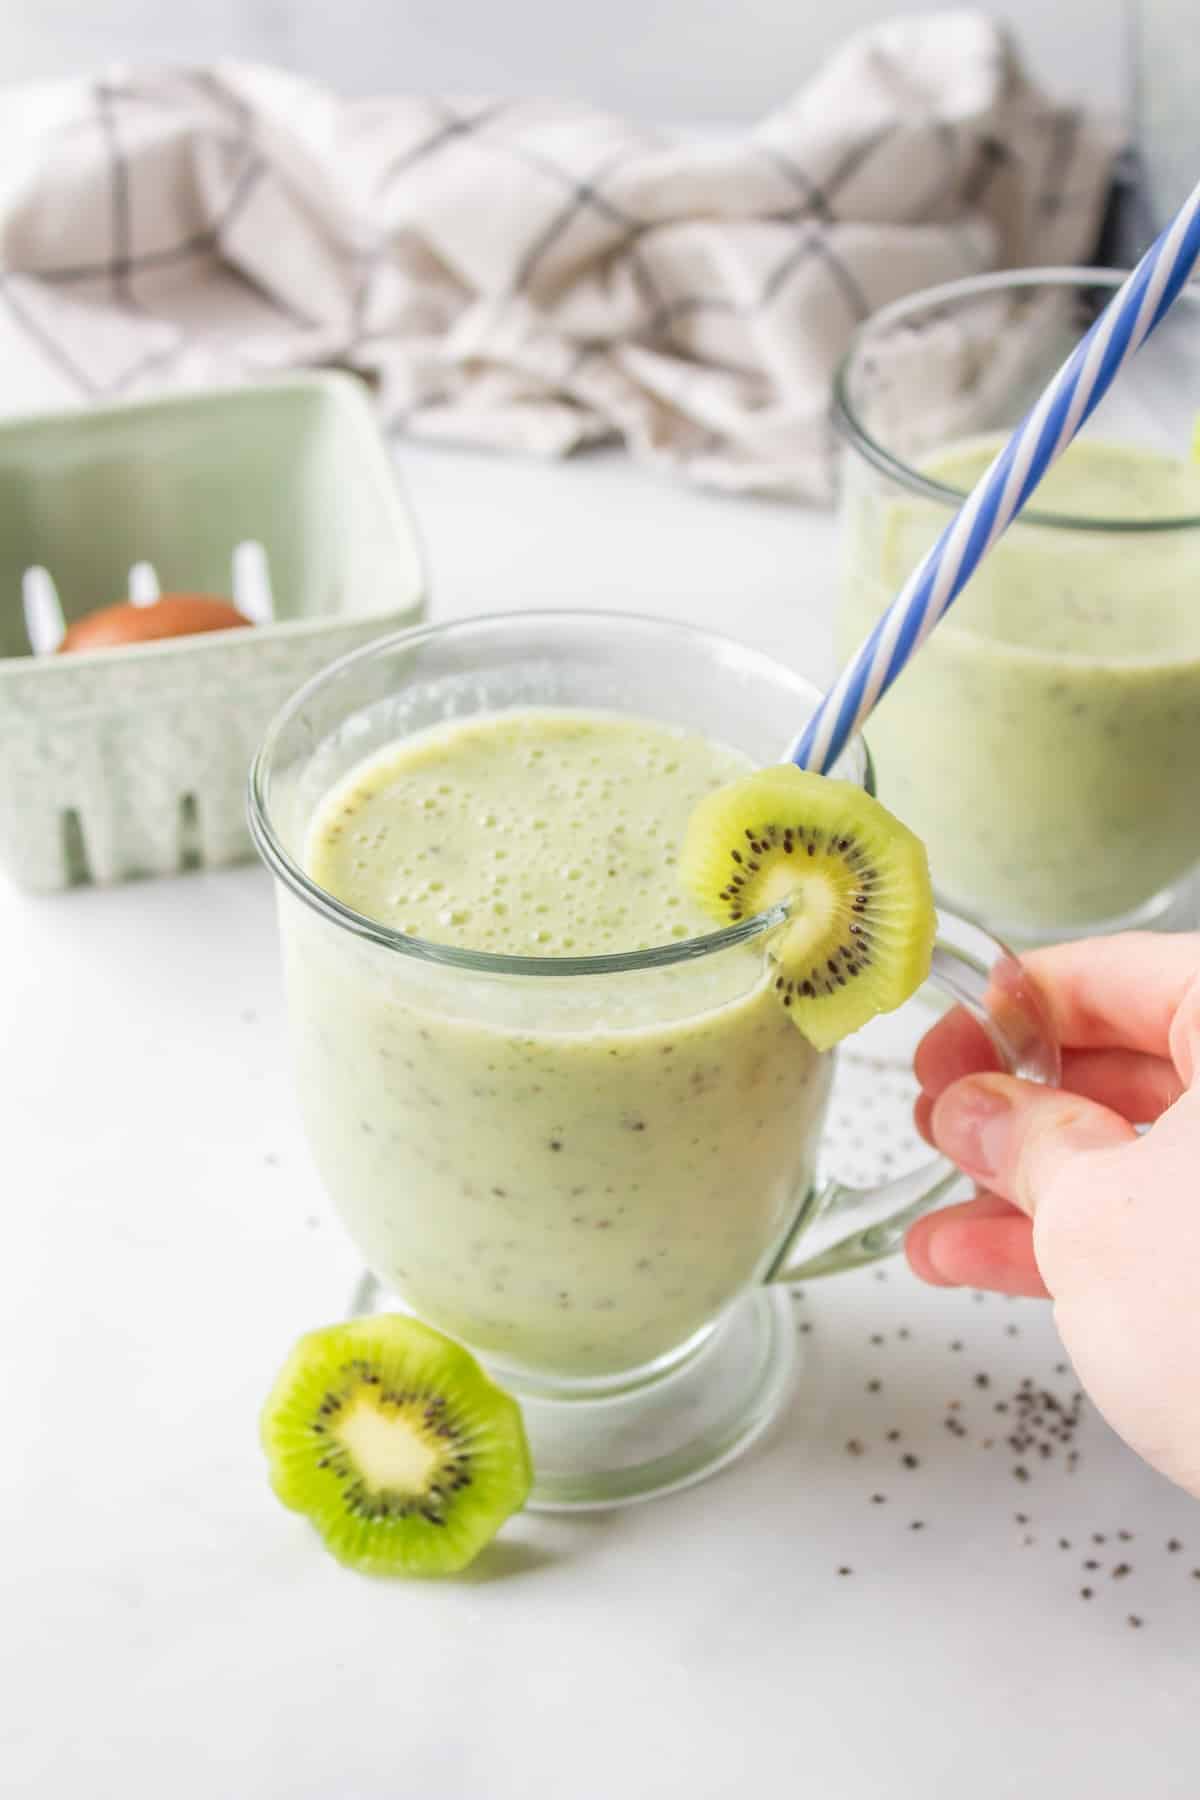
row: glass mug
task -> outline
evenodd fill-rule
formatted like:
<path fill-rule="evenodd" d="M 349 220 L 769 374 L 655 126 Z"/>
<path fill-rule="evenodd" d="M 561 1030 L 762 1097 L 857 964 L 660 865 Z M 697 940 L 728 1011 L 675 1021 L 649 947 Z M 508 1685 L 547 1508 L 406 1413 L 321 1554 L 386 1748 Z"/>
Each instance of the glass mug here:
<path fill-rule="evenodd" d="M 273 722 L 251 772 L 250 816 L 257 847 L 276 877 L 285 976 L 301 1110 L 320 1174 L 369 1271 L 358 1310 L 389 1296 L 471 1347 L 523 1404 L 536 1469 L 535 1504 L 606 1506 L 695 1481 L 748 1446 L 786 1400 L 796 1348 L 787 1284 L 892 1254 L 909 1222 L 945 1198 L 960 1178 L 945 1162 L 864 1192 L 819 1179 L 820 1134 L 834 1061 L 803 1039 L 773 995 L 760 941 L 786 916 L 784 906 L 726 929 L 632 953 L 572 958 L 498 955 L 419 941 L 350 911 L 305 874 L 305 833 L 321 799 L 350 768 L 385 745 L 445 721 L 517 707 L 568 707 L 628 714 L 705 734 L 764 763 L 775 760 L 816 705 L 817 691 L 793 672 L 729 640 L 648 618 L 571 612 L 494 616 L 401 633 L 344 658 L 304 687 Z M 1009 1068 L 1045 1080 L 1057 1076 L 1057 1055 L 1037 996 L 1019 965 L 979 929 L 943 919 L 933 981 L 973 1010 Z M 836 772 L 870 789 L 871 761 L 856 740 Z"/>
<path fill-rule="evenodd" d="M 878 706 L 868 729 L 880 766 L 880 795 L 927 844 L 938 897 L 1011 940 L 1029 942 L 1186 918 L 1195 901 L 1187 883 L 1200 860 L 1200 813 L 1194 797 L 1200 750 L 1200 468 L 1189 463 L 1200 384 L 1200 291 L 1186 291 L 1160 329 L 1128 367 L 1015 524 L 992 548 L 951 611 Z M 834 414 L 843 442 L 842 583 L 837 632 L 839 652 L 848 658 L 953 516 L 965 493 L 1122 279 L 1110 270 L 1025 270 L 952 283 L 897 302 L 860 327 L 835 380 Z"/>

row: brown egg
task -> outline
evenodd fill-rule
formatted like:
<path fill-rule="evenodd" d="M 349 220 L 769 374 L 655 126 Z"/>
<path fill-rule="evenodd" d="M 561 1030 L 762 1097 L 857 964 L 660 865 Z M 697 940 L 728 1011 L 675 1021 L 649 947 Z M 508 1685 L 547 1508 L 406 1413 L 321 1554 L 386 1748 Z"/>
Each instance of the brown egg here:
<path fill-rule="evenodd" d="M 92 612 L 69 626 L 58 648 L 60 653 L 100 649 L 167 638 L 249 626 L 251 622 L 224 599 L 198 594 L 166 593 L 149 605 L 138 607 L 126 601 Z"/>

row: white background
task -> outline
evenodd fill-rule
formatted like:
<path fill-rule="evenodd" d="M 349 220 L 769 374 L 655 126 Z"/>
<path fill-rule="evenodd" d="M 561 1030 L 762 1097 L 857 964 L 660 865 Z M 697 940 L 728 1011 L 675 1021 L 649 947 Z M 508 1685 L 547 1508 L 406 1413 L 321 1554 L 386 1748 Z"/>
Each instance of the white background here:
<path fill-rule="evenodd" d="M 653 120 L 739 120 L 768 110 L 804 80 L 824 54 L 850 30 L 885 16 L 939 9 L 905 0 L 624 0 L 265 0 L 0 0 L 0 62 L 3 80 L 84 71 L 110 59 L 247 57 L 293 66 L 351 92 L 439 90 L 566 94 Z M 1009 0 L 988 10 L 1014 25 L 1035 73 L 1058 90 L 1115 107 L 1124 100 L 1121 0 Z"/>

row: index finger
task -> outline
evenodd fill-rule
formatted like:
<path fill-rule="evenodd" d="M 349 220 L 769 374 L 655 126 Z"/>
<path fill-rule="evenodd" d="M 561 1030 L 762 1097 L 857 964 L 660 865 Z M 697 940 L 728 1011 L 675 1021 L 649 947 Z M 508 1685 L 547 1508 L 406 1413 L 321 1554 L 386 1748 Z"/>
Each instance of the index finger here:
<path fill-rule="evenodd" d="M 998 1051 L 982 1025 L 959 1005 L 947 1013 L 924 1035 L 914 1054 L 914 1071 L 920 1087 L 928 1094 L 937 1095 L 953 1081 L 968 1073 L 1001 1071 L 1004 1065 Z"/>
<path fill-rule="evenodd" d="M 1084 940 L 1029 952 L 1022 960 L 1035 977 L 1058 1042 L 1069 1051 L 1117 1049 L 1136 1051 L 1171 1062 L 1171 1025 L 1188 991 L 1200 980 L 1200 934 L 1129 933 L 1100 939 Z M 935 1095 L 964 1074 L 999 1070 L 1003 1065 L 992 1043 L 978 1022 L 961 1008 L 954 1008 L 925 1035 L 917 1049 L 913 1066 L 923 1090 Z"/>
<path fill-rule="evenodd" d="M 1177 934 L 1130 932 L 1107 937 L 1083 940 L 1032 951 L 1022 958 L 1039 984 L 1060 1044 L 1073 1049 L 1126 1048 L 1169 1059 L 1172 1051 L 1171 1028 L 1178 1009 L 1200 973 L 1200 933 Z"/>

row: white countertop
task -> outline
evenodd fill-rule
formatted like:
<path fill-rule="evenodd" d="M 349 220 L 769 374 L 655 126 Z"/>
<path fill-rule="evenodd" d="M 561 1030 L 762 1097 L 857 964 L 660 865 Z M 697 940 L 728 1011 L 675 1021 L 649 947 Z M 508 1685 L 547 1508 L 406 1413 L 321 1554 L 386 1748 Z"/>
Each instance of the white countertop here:
<path fill-rule="evenodd" d="M 0 1062 L 6 1227 L 0 1314 L 4 1464 L 0 1563 L 0 1791 L 39 1800 L 707 1800 L 730 1795 L 809 1794 L 822 1800 L 1180 1797 L 1200 1791 L 1200 1509 L 1148 1472 L 1085 1412 L 1070 1473 L 1060 1447 L 1017 1481 L 999 1413 L 1026 1376 L 1066 1401 L 1073 1388 L 1045 1306 L 920 1289 L 900 1264 L 811 1288 L 796 1311 L 811 1364 L 791 1412 L 770 1443 L 704 1487 L 621 1514 L 517 1520 L 466 1579 L 439 1585 L 384 1584 L 345 1573 L 269 1494 L 255 1432 L 258 1406 L 293 1336 L 341 1314 L 357 1267 L 311 1171 L 290 1092 L 268 877 L 250 868 L 34 901 L 0 886 Z M 666 485 L 607 455 L 559 468 L 407 449 L 400 460 L 428 537 L 437 617 L 522 605 L 616 605 L 719 626 L 819 674 L 827 669 L 833 521 L 790 508 L 708 497 Z M 833 1135 L 841 1168 L 866 1177 L 899 1148 L 906 1080 L 861 1062 L 846 1064 Z"/>

